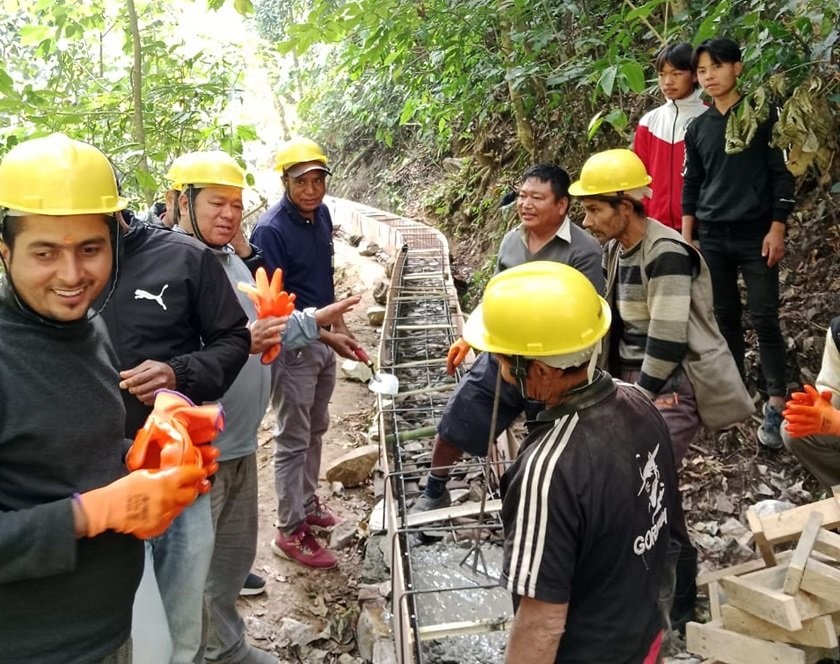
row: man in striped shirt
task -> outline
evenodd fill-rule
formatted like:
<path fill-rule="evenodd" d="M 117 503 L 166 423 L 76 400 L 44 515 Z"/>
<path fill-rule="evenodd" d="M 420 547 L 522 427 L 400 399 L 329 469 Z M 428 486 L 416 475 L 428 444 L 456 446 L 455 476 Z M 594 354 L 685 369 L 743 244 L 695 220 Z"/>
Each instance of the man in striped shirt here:
<path fill-rule="evenodd" d="M 679 513 L 676 479 L 668 430 L 649 397 L 595 369 L 596 350 L 610 326 L 610 308 L 581 273 L 564 264 L 541 261 L 526 263 L 496 275 L 488 284 L 482 302 L 466 323 L 463 337 L 472 347 L 494 353 L 506 382 L 516 386 L 523 397 L 546 404 L 517 458 L 501 479 L 505 540 L 502 584 L 512 593 L 516 612 L 506 651 L 506 663 L 653 664 L 660 651 L 663 621 L 657 598 L 664 577 L 671 524 Z"/>
<path fill-rule="evenodd" d="M 653 402 L 667 423 L 676 465 L 678 469 L 701 422 L 694 387 L 683 365 L 689 352 L 689 324 L 698 308 L 692 308 L 692 298 L 702 288 L 711 303 L 711 281 L 699 255 L 676 231 L 646 217 L 642 200 L 651 179 L 639 157 L 631 151 L 618 149 L 595 154 L 584 164 L 580 179 L 569 188 L 580 199 L 586 213 L 583 224 L 604 246 L 604 262 L 607 279 L 606 297 L 614 314 L 610 343 L 606 344 L 604 365 L 623 380 L 634 385 Z M 692 618 L 696 597 L 696 551 L 690 542 L 684 517 L 672 521 L 673 536 L 680 547 L 676 562 L 676 588 L 670 615 L 672 627 L 680 629 Z M 707 311 L 708 324 L 714 327 L 711 311 Z"/>
<path fill-rule="evenodd" d="M 615 375 L 637 387 L 657 405 L 670 427 L 676 461 L 679 466 L 700 423 L 693 387 L 681 365 L 688 351 L 688 332 L 693 280 L 696 274 L 694 257 L 679 234 L 646 217 L 642 197 L 651 179 L 638 156 L 628 150 L 609 150 L 592 156 L 584 165 L 580 180 L 571 186 L 586 212 L 583 224 L 604 247 L 605 269 L 607 276 L 607 299 L 616 315 L 608 365 Z"/>

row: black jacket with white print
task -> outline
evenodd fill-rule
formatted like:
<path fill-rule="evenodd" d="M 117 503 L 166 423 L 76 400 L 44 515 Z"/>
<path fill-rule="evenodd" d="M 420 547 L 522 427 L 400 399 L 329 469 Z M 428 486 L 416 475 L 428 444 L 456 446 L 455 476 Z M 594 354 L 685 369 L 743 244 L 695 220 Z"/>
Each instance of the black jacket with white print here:
<path fill-rule="evenodd" d="M 177 390 L 197 403 L 219 400 L 235 379 L 249 354 L 250 340 L 246 316 L 221 265 L 212 250 L 185 234 L 146 225 L 132 215 L 124 214 L 131 227 L 122 237 L 117 285 L 102 314 L 120 361 L 120 370 L 132 368 L 149 359 L 168 363 L 175 372 Z M 123 395 L 127 413 L 126 436 L 132 439 L 152 409 L 124 390 Z"/>

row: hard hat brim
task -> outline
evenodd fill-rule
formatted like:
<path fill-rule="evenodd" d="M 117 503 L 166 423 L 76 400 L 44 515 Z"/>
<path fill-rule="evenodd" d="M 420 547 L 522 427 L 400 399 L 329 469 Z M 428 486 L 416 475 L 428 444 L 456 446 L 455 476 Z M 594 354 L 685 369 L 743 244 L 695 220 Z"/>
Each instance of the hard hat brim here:
<path fill-rule="evenodd" d="M 328 175 L 332 173 L 326 165 L 319 163 L 313 164 L 297 164 L 285 169 L 284 173 L 289 176 L 296 178 L 314 170 L 320 170 L 324 172 Z"/>

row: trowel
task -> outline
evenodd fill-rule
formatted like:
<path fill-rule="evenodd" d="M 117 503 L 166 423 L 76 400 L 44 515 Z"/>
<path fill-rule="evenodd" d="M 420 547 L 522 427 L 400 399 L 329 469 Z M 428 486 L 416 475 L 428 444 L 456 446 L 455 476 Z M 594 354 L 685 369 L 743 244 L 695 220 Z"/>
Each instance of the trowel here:
<path fill-rule="evenodd" d="M 376 370 L 372 361 L 363 348 L 358 347 L 353 350 L 356 357 L 370 369 L 372 376 L 368 384 L 369 389 L 374 392 L 391 396 L 398 394 L 399 384 L 398 378 L 394 375 L 380 372 Z"/>

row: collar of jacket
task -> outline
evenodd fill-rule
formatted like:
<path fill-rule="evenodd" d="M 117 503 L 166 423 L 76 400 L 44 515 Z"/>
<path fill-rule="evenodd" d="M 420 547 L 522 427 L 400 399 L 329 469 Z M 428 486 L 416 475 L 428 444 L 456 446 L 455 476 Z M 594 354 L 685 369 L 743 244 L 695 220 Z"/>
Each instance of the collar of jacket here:
<path fill-rule="evenodd" d="M 701 99 L 701 90 L 698 88 L 693 91 L 690 95 L 681 99 L 673 100 L 668 100 L 668 103 L 674 106 L 679 110 L 688 109 L 694 107 L 701 107 L 706 108 L 709 106 Z"/>
<path fill-rule="evenodd" d="M 537 416 L 538 422 L 556 420 L 567 414 L 586 409 L 605 399 L 615 391 L 615 384 L 611 376 L 604 371 L 598 370 L 592 382 L 567 392 L 566 399 L 562 404 L 548 408 L 540 412 Z"/>

